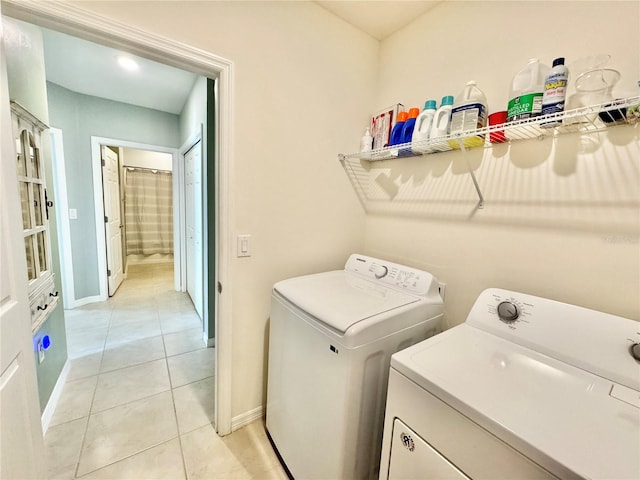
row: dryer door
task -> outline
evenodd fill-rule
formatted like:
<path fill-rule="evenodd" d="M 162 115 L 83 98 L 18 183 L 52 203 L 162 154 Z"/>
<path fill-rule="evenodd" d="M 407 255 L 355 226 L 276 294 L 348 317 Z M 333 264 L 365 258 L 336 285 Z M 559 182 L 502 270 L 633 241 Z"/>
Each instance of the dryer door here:
<path fill-rule="evenodd" d="M 393 432 L 388 479 L 419 480 L 429 479 L 448 480 L 470 479 L 434 449 L 405 424 L 396 418 L 393 425 Z"/>

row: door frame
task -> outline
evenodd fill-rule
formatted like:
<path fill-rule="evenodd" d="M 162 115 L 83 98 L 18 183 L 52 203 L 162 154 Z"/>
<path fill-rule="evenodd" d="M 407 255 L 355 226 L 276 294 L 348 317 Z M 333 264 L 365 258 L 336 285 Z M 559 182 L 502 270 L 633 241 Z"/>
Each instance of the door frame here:
<path fill-rule="evenodd" d="M 91 136 L 91 143 L 95 216 L 95 222 L 97 242 L 98 269 L 99 281 L 99 301 L 103 301 L 108 299 L 107 257 L 105 236 L 104 209 L 101 156 L 100 148 L 102 145 L 123 148 L 128 148 L 152 151 L 162 153 L 168 153 L 172 155 L 172 165 L 174 173 L 178 162 L 178 149 L 174 148 L 147 144 L 103 137 Z M 180 207 L 175 205 L 180 191 L 179 175 L 172 175 L 174 197 L 173 202 L 174 215 L 173 220 L 174 252 L 174 283 L 179 285 L 180 265 L 184 260 L 181 255 L 176 256 L 175 252 L 180 252 Z"/>
<path fill-rule="evenodd" d="M 56 226 L 58 234 L 58 247 L 61 270 L 60 274 L 64 293 L 63 298 L 64 309 L 71 309 L 82 305 L 76 301 L 72 260 L 73 256 L 70 239 L 70 226 L 69 211 L 64 153 L 64 141 L 62 129 L 53 127 L 49 128 L 53 177 L 55 203 L 58 212 L 56 216 L 57 222 Z"/>
<path fill-rule="evenodd" d="M 215 158 L 213 164 L 215 171 L 216 222 L 214 227 L 216 239 L 214 285 L 228 286 L 231 275 L 232 254 L 231 249 L 233 242 L 230 218 L 233 210 L 230 188 L 234 157 L 232 147 L 233 129 L 234 63 L 214 54 L 165 37 L 138 29 L 67 3 L 23 0 L 2 0 L 2 14 L 78 37 L 128 51 L 155 61 L 194 72 L 217 81 L 215 136 Z M 217 294 L 215 317 L 215 404 L 214 427 L 220 436 L 231 433 L 232 395 L 232 311 L 231 296 Z"/>

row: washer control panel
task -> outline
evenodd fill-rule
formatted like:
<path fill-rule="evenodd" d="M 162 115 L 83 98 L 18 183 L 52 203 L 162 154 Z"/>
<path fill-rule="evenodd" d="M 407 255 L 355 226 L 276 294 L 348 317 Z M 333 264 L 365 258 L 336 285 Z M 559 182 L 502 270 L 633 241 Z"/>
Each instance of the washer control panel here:
<path fill-rule="evenodd" d="M 386 285 L 390 285 L 415 294 L 425 296 L 431 292 L 438 292 L 438 285 L 434 277 L 430 273 L 402 265 L 373 258 L 368 256 L 353 254 L 348 260 L 345 266 L 345 270 L 349 272 L 356 273 L 372 281 L 380 282 Z"/>
<path fill-rule="evenodd" d="M 480 293 L 465 322 L 475 327 L 614 381 L 640 392 L 640 322 L 574 305 L 503 289 L 491 288 Z"/>
<path fill-rule="evenodd" d="M 520 296 L 511 294 L 501 294 L 495 292 L 489 298 L 486 308 L 487 316 L 487 320 L 492 321 L 498 320 L 507 327 L 513 330 L 519 328 L 519 323 L 528 323 L 531 316 L 535 310 L 535 304 L 530 302 L 525 302 Z"/>
<path fill-rule="evenodd" d="M 520 311 L 516 303 L 511 301 L 502 301 L 496 308 L 498 316 L 502 321 L 509 323 L 516 321 L 520 315 Z"/>

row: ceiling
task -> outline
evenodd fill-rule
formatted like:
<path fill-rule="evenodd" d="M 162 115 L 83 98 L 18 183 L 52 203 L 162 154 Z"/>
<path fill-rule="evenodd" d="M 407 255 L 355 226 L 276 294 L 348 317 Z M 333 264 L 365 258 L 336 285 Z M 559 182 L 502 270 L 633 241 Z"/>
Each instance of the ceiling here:
<path fill-rule="evenodd" d="M 415 19 L 443 1 L 439 0 L 426 1 L 420 0 L 411 1 L 399 0 L 389 0 L 385 1 L 377 0 L 354 1 L 349 0 L 318 1 L 315 2 L 352 25 L 370 35 L 378 40 L 382 40 L 410 23 Z"/>
<path fill-rule="evenodd" d="M 43 36 L 46 76 L 49 81 L 76 92 L 171 113 L 180 114 L 197 77 L 194 73 L 188 72 L 132 55 L 126 55 L 136 60 L 139 66 L 137 71 L 126 71 L 117 64 L 117 56 L 125 53 L 120 51 L 43 28 Z"/>
<path fill-rule="evenodd" d="M 117 63 L 117 56 L 125 53 L 117 50 L 54 31 L 43 28 L 43 37 L 47 80 L 75 92 L 176 114 L 180 114 L 197 78 L 195 74 L 132 55 L 126 55 L 136 60 L 140 68 L 133 72 L 122 69 Z M 378 40 L 382 40 L 444 0 L 424 1 L 382 1 L 370 0 L 360 1 L 343 0 L 337 1 L 316 1 L 317 4 Z"/>

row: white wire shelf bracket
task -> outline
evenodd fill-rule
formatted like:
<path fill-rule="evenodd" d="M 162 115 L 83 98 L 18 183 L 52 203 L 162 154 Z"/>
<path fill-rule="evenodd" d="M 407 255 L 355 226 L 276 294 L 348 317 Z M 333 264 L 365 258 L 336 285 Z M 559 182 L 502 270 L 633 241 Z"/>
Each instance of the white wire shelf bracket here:
<path fill-rule="evenodd" d="M 401 144 L 369 151 L 337 155 L 340 162 L 353 159 L 369 161 L 378 161 L 398 158 L 422 156 L 446 151 L 475 148 L 486 148 L 496 145 L 489 140 L 496 136 L 504 136 L 504 142 L 510 142 L 531 139 L 537 139 L 569 133 L 582 132 L 588 133 L 601 131 L 616 125 L 640 123 L 640 96 L 614 100 L 605 103 L 568 110 L 564 112 L 536 117 L 498 125 L 494 125 L 475 130 L 467 131 L 418 142 Z"/>

